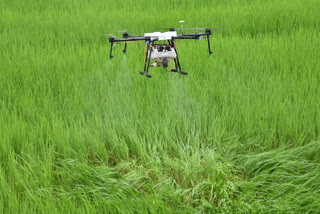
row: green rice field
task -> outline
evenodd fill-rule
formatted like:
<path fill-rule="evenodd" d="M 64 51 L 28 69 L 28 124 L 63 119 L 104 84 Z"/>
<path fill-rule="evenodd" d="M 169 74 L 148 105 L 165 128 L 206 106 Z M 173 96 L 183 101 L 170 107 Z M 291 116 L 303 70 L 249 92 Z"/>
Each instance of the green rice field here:
<path fill-rule="evenodd" d="M 217 0 L 110 1 L 84 0 L 47 1 L 5 0 L 0 2 L 0 213 L 148 213 L 320 213 L 320 142 L 319 138 L 320 78 L 320 57 L 319 0 L 231 0 L 227 1 Z M 105 34 L 121 35 L 117 30 L 127 30 L 133 35 L 157 31 L 159 27 L 180 27 L 179 20 L 185 20 L 184 27 L 204 27 L 217 28 L 210 40 L 213 54 L 208 57 L 207 40 L 181 40 L 176 43 L 182 70 L 188 72 L 188 76 L 166 71 L 162 68 L 150 68 L 151 79 L 140 75 L 144 64 L 144 50 L 139 43 L 128 44 L 127 55 L 122 54 L 123 44 L 115 45 L 112 60 L 108 60 L 110 44 Z"/>

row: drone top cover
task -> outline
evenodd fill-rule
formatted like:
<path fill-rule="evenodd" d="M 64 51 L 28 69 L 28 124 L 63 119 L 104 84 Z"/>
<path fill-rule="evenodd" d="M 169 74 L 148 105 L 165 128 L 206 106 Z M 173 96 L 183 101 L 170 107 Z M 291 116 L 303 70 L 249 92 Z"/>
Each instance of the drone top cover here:
<path fill-rule="evenodd" d="M 176 31 L 172 31 L 168 32 L 161 33 L 161 32 L 146 33 L 144 34 L 145 38 L 147 36 L 153 37 L 157 37 L 159 41 L 160 40 L 171 40 L 173 36 L 174 37 L 178 35 L 177 34 Z"/>

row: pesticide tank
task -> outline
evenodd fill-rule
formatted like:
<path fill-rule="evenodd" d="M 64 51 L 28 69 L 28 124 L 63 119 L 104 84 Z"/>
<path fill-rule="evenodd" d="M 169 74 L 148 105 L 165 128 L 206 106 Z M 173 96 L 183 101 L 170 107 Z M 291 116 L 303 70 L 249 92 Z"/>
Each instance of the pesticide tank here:
<path fill-rule="evenodd" d="M 163 59 L 164 58 L 170 59 L 175 58 L 177 57 L 175 50 L 174 52 L 174 48 L 169 45 L 163 44 L 154 44 L 152 47 L 151 54 L 150 58 L 158 61 Z M 150 53 L 150 49 L 148 52 L 148 57 Z"/>

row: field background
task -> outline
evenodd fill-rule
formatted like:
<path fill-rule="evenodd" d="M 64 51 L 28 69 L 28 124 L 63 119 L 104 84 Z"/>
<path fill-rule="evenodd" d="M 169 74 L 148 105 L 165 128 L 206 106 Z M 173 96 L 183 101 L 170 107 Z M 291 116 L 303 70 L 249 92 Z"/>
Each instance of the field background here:
<path fill-rule="evenodd" d="M 0 213 L 319 213 L 320 206 L 319 85 L 319 1 L 315 0 L 258 0 L 202 1 L 198 0 L 156 1 L 98 1 L 92 0 L 12 1 L 0 1 Z M 108 61 L 109 46 L 106 34 L 125 29 L 134 34 L 157 31 L 156 27 L 179 27 L 178 20 L 185 20 L 184 27 L 207 27 L 218 28 L 211 40 L 213 55 L 208 57 L 206 40 L 177 42 L 182 68 L 189 76 L 166 72 L 161 68 L 150 68 L 151 80 L 138 74 L 143 68 L 143 48 L 138 44 L 129 44 L 126 57 L 122 53 L 122 45 L 115 46 L 114 59 Z"/>

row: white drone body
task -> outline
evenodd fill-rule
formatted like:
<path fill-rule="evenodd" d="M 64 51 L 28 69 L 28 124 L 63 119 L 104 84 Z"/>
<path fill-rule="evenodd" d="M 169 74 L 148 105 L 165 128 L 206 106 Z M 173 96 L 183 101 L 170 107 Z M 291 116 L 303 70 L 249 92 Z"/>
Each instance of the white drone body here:
<path fill-rule="evenodd" d="M 159 41 L 160 40 L 170 40 L 173 38 L 171 37 L 177 36 L 177 32 L 175 31 L 169 31 L 167 32 L 161 33 L 161 32 L 145 33 L 144 36 L 146 37 L 148 36 L 153 37 L 157 37 Z"/>
<path fill-rule="evenodd" d="M 153 59 L 158 62 L 163 62 L 163 59 L 172 59 L 177 57 L 176 53 L 173 48 L 168 45 L 154 45 L 153 48 L 148 51 L 148 53 L 151 51 L 151 55 L 148 54 L 152 60 Z M 170 31 L 168 32 L 163 32 L 165 33 L 157 32 L 149 33 L 145 33 L 144 36 L 155 37 L 159 40 L 170 40 L 173 38 L 171 37 L 177 36 L 177 32 L 175 31 Z M 166 49 L 165 48 L 161 48 L 161 46 L 165 47 L 163 46 L 170 47 Z"/>

